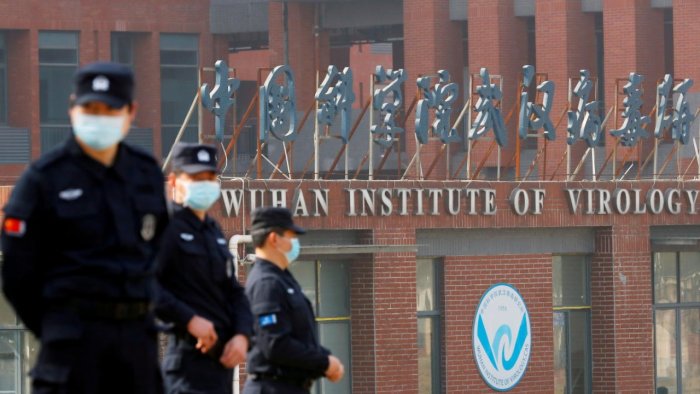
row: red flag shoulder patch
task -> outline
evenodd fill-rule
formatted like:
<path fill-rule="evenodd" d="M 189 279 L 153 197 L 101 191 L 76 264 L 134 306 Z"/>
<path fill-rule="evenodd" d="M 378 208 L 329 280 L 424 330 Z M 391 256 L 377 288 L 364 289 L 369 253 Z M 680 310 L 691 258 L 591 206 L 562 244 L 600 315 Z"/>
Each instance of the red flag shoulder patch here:
<path fill-rule="evenodd" d="M 4 233 L 10 236 L 21 237 L 25 234 L 26 230 L 26 222 L 20 219 L 9 217 L 4 220 L 3 229 Z"/>

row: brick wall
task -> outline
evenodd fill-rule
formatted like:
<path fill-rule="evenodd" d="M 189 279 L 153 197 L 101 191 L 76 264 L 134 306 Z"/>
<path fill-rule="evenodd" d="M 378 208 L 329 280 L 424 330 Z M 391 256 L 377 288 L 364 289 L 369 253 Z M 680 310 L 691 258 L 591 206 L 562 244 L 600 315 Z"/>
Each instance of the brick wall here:
<path fill-rule="evenodd" d="M 297 109 L 305 112 L 313 100 L 316 88 L 316 70 L 322 70 L 324 75 L 330 60 L 329 39 L 328 34 L 319 30 L 317 40 L 315 34 L 315 7 L 313 3 L 288 3 L 288 22 L 289 62 L 294 74 L 296 91 Z M 275 67 L 285 63 L 284 52 L 283 4 L 276 2 L 270 2 L 269 11 L 269 25 L 270 67 Z"/>
<path fill-rule="evenodd" d="M 581 69 L 588 69 L 595 78 L 596 70 L 595 22 L 593 14 L 582 12 L 580 4 L 566 0 L 555 0 L 546 2 L 536 2 L 536 72 L 547 74 L 549 80 L 555 83 L 554 104 L 550 115 L 557 132 L 555 140 L 547 142 L 547 151 L 541 155 L 538 161 L 539 179 L 549 179 L 556 172 L 558 180 L 565 179 L 566 163 L 557 168 L 567 147 L 567 118 L 563 111 L 569 110 L 568 95 L 568 79 L 573 77 L 572 88 L 574 88 Z M 572 146 L 571 165 L 573 170 L 580 159 L 587 145 L 583 142 L 579 142 Z M 538 151 L 543 150 L 544 138 L 538 138 Z M 547 159 L 546 165 L 543 158 L 546 153 Z M 573 106 L 579 103 L 574 100 Z"/>
<path fill-rule="evenodd" d="M 135 51 L 137 83 L 136 98 L 141 104 L 136 122 L 137 127 L 153 128 L 154 152 L 160 155 L 160 98 L 159 33 L 194 33 L 200 35 L 200 65 L 212 67 L 216 58 L 225 58 L 227 50 L 226 40 L 215 39 L 209 33 L 209 1 L 176 0 L 147 2 L 134 0 L 115 2 L 101 0 L 88 2 L 73 0 L 57 0 L 47 6 L 43 1 L 29 0 L 20 2 L 0 2 L 0 23 L 5 32 L 8 49 L 8 71 L 9 125 L 15 127 L 27 127 L 31 133 L 31 155 L 34 160 L 41 154 L 38 48 L 38 31 L 51 30 L 78 31 L 80 37 L 79 50 L 80 64 L 111 58 L 110 41 L 112 32 L 132 32 L 141 33 L 137 39 Z M 0 182 L 11 185 L 26 165 L 0 165 Z M 203 126 L 208 134 L 213 134 L 213 118 L 205 115 Z M 204 81 L 213 80 L 213 74 L 205 77 Z"/>
<path fill-rule="evenodd" d="M 640 225 L 620 224 L 612 227 L 612 240 L 613 254 L 612 258 L 613 270 L 615 322 L 616 382 L 617 392 L 638 393 L 647 390 L 653 385 L 654 377 L 652 303 L 651 251 L 649 237 L 649 226 Z"/>
<path fill-rule="evenodd" d="M 610 227 L 600 229 L 596 233 L 596 251 L 591 260 L 591 303 L 592 307 L 591 322 L 593 358 L 592 362 L 593 390 L 597 392 L 605 390 L 610 390 L 614 392 L 616 378 L 615 329 L 615 320 L 613 259 L 612 232 Z"/>
<path fill-rule="evenodd" d="M 477 305 L 483 294 L 491 285 L 501 282 L 513 285 L 521 294 L 527 305 L 531 320 L 532 349 L 527 371 L 520 382 L 512 391 L 517 393 L 540 392 L 551 392 L 554 388 L 552 337 L 552 255 L 505 255 L 497 257 L 489 256 L 471 256 L 449 257 L 444 260 L 445 324 L 445 364 L 447 379 L 445 383 L 446 393 L 483 392 L 491 391 L 479 374 L 474 358 L 472 347 L 472 327 Z"/>
<path fill-rule="evenodd" d="M 519 84 L 521 66 L 527 63 L 527 24 L 525 20 L 514 16 L 513 2 L 508 0 L 478 0 L 468 2 L 468 38 L 470 43 L 468 56 L 470 73 L 478 74 L 481 67 L 486 67 L 491 75 L 501 75 L 503 79 L 503 99 L 501 103 L 502 114 L 505 119 L 516 103 L 516 95 Z M 509 163 L 514 152 L 517 112 L 514 112 L 506 126 L 508 133 L 508 147 L 502 151 L 502 166 Z M 472 152 L 472 163 L 479 163 L 487 151 L 491 142 L 480 141 Z M 487 161 L 487 166 L 496 166 L 496 154 L 494 150 Z M 475 85 L 481 84 L 481 78 L 476 78 Z M 489 132 L 488 136 L 492 137 L 493 133 Z"/>
<path fill-rule="evenodd" d="M 418 392 L 418 375 L 415 367 L 418 363 L 416 305 L 416 253 L 376 253 L 374 257 L 373 275 L 374 279 L 374 301 L 375 359 L 376 393 L 392 394 L 397 393 L 409 394 Z M 415 244 L 415 230 L 411 228 L 397 228 L 389 226 L 381 226 L 373 231 L 374 245 L 406 245 Z"/>
<path fill-rule="evenodd" d="M 381 65 L 388 69 L 394 68 L 391 53 L 387 54 L 378 54 L 372 53 L 372 46 L 368 44 L 357 44 L 350 47 L 350 62 L 354 80 L 353 81 L 356 101 L 353 108 L 362 108 L 370 98 L 370 77 L 374 72 L 377 65 Z"/>
<path fill-rule="evenodd" d="M 685 78 L 689 76 L 695 79 L 696 83 L 691 89 L 691 92 L 698 92 L 698 78 L 700 78 L 700 43 L 695 39 L 700 33 L 700 27 L 696 22 L 700 13 L 700 3 L 692 0 L 674 0 L 673 5 L 674 9 L 673 16 L 674 59 L 674 78 Z"/>
<path fill-rule="evenodd" d="M 351 356 L 352 360 L 351 373 L 353 393 L 370 393 L 375 392 L 376 379 L 375 348 L 374 289 L 374 272 L 371 258 L 357 260 L 352 262 L 350 271 L 351 325 Z"/>
<path fill-rule="evenodd" d="M 663 11 L 651 8 L 650 2 L 642 0 L 603 1 L 603 12 L 606 104 L 609 108 L 615 104 L 616 92 L 616 79 L 626 79 L 632 71 L 644 76 L 643 86 L 645 93 L 642 98 L 644 102 L 641 113 L 648 116 L 655 104 L 655 94 L 656 84 L 664 75 Z M 640 157 L 636 148 L 617 148 L 617 161 L 621 162 L 626 155 L 629 161 L 637 161 Z M 613 114 L 609 123 L 609 130 L 622 127 L 623 119 Z M 642 142 L 642 161 L 653 146 L 652 140 Z M 615 139 L 607 134 L 606 149 L 609 154 L 615 145 Z M 625 96 L 621 93 L 617 95 L 619 112 L 623 111 L 622 100 Z M 653 130 L 654 117 L 646 130 Z M 620 93 L 624 84 L 620 83 Z"/>
<path fill-rule="evenodd" d="M 405 107 L 407 111 L 417 92 L 416 79 L 420 76 L 437 74 L 438 70 L 446 70 L 450 73 L 451 81 L 457 83 L 459 90 L 458 98 L 453 105 L 453 123 L 461 109 L 462 103 L 463 71 L 466 61 L 466 54 L 462 54 L 462 27 L 460 23 L 449 19 L 449 0 L 405 0 L 403 4 L 404 20 L 404 54 L 407 77 L 405 84 Z M 415 105 L 413 110 L 406 115 L 405 130 L 407 160 L 411 159 L 416 151 L 415 126 Z M 426 172 L 435 156 L 439 155 L 443 144 L 438 139 L 421 147 L 421 157 L 428 158 L 423 164 Z M 430 176 L 431 179 L 446 179 L 446 156 L 444 153 Z M 411 177 L 417 178 L 418 172 L 412 166 Z M 459 144 L 452 144 L 455 149 L 460 148 Z M 438 80 L 432 79 L 431 88 Z"/>

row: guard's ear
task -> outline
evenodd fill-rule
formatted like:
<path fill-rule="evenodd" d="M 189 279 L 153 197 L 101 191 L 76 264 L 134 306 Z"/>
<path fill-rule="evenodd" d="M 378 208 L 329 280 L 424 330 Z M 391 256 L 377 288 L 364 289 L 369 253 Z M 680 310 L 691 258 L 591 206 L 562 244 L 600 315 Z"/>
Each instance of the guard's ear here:
<path fill-rule="evenodd" d="M 274 231 L 270 231 L 268 235 L 267 241 L 272 243 L 275 245 L 277 244 L 279 235 Z"/>
<path fill-rule="evenodd" d="M 130 120 L 133 122 L 135 120 L 138 108 L 139 108 L 138 102 L 134 101 L 129 104 L 128 105 L 128 110 L 130 118 Z"/>
<path fill-rule="evenodd" d="M 176 175 L 173 173 L 175 172 L 170 172 L 167 177 L 167 185 L 173 188 L 175 187 Z"/>

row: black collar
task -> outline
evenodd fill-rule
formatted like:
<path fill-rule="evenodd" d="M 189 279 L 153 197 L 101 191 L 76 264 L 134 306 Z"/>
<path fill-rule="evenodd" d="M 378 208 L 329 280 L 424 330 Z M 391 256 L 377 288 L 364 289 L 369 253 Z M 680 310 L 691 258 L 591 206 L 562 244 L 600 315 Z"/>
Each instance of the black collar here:
<path fill-rule="evenodd" d="M 119 144 L 113 165 L 110 167 L 106 166 L 85 153 L 78 143 L 75 137 L 71 136 L 66 143 L 65 148 L 67 153 L 77 160 L 80 166 L 87 170 L 93 175 L 98 178 L 103 178 L 107 172 L 111 170 L 123 180 L 126 180 L 133 173 L 129 161 L 127 149 L 121 142 Z"/>
<path fill-rule="evenodd" d="M 175 215 L 180 218 L 184 221 L 190 226 L 196 229 L 201 229 L 205 227 L 209 226 L 213 223 L 213 219 L 206 215 L 203 221 L 190 209 L 183 206 L 175 203 L 173 204 Z"/>
<path fill-rule="evenodd" d="M 283 270 L 278 266 L 272 262 L 268 260 L 258 257 L 256 257 L 255 265 L 259 265 L 261 269 L 269 271 L 276 271 L 282 274 L 286 271 L 289 271 L 287 270 Z"/>

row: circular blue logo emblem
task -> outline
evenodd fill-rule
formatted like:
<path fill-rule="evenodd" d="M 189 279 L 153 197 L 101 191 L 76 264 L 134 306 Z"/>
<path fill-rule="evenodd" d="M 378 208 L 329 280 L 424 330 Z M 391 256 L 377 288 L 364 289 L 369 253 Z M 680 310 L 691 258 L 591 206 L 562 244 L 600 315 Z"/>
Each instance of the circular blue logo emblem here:
<path fill-rule="evenodd" d="M 531 330 L 529 314 L 525 303 L 521 295 L 512 285 L 500 283 L 492 286 L 484 293 L 477 307 L 473 325 L 473 351 L 477 367 L 484 381 L 493 389 L 499 391 L 507 391 L 515 387 L 524 375 L 529 361 L 531 346 Z"/>

